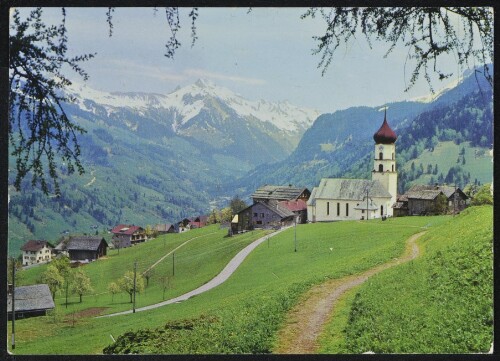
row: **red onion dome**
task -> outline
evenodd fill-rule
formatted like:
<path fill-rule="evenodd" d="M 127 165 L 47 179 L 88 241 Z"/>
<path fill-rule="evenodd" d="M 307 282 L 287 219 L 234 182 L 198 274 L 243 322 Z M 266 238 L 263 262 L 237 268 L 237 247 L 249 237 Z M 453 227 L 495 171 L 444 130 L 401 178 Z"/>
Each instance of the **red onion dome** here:
<path fill-rule="evenodd" d="M 375 133 L 373 137 L 375 141 L 376 144 L 392 144 L 396 142 L 397 136 L 395 132 L 391 129 L 387 122 L 386 117 L 385 115 L 384 117 L 384 121 L 382 125 L 379 130 Z"/>

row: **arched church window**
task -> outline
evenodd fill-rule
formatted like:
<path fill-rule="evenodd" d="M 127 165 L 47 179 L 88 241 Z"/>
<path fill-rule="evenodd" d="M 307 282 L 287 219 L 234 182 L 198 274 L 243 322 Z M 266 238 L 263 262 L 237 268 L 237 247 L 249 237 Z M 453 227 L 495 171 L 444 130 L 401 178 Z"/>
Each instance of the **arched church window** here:
<path fill-rule="evenodd" d="M 381 163 L 379 166 L 379 172 L 383 172 L 383 166 Z"/>
<path fill-rule="evenodd" d="M 392 165 L 392 172 L 394 172 L 394 165 Z"/>
<path fill-rule="evenodd" d="M 394 151 L 392 154 L 392 160 L 394 160 Z"/>
<path fill-rule="evenodd" d="M 383 154 L 381 151 L 379 154 L 379 159 L 382 160 L 383 158 Z"/>

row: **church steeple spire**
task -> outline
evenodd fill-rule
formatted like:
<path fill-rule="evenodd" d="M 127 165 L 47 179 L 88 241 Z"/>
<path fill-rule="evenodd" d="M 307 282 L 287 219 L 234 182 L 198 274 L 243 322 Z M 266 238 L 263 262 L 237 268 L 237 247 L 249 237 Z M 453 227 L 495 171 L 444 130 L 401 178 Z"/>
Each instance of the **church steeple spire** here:
<path fill-rule="evenodd" d="M 379 129 L 374 135 L 373 137 L 375 141 L 376 144 L 393 144 L 397 140 L 397 136 L 395 132 L 391 129 L 387 121 L 386 112 L 387 108 L 386 106 L 384 116 L 384 120 L 382 125 Z"/>

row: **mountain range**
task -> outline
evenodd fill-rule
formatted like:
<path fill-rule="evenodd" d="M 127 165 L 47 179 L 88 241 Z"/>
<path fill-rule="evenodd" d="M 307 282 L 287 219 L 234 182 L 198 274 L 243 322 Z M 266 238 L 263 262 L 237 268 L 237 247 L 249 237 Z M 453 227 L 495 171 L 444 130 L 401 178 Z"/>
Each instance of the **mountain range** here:
<path fill-rule="evenodd" d="M 64 163 L 59 166 L 62 197 L 47 197 L 24 180 L 21 193 L 9 186 L 9 252 L 15 255 L 26 238 L 54 240 L 68 233 L 86 233 L 104 231 L 119 223 L 132 223 L 144 226 L 159 223 L 168 223 L 226 206 L 229 199 L 237 195 L 244 199 L 262 184 L 293 184 L 312 188 L 324 176 L 369 177 L 373 147 L 372 136 L 382 122 L 384 114 L 380 108 L 387 107 L 387 120 L 399 136 L 397 159 L 405 187 L 423 175 L 406 171 L 406 165 L 416 161 L 421 154 L 430 150 L 428 140 L 435 136 L 438 143 L 448 141 L 459 133 L 463 144 L 487 150 L 492 141 L 492 102 L 491 87 L 478 77 L 468 75 L 455 86 L 430 99 L 383 104 L 377 107 L 355 107 L 326 114 L 292 105 L 287 102 L 273 103 L 264 100 L 252 101 L 205 80 L 175 90 L 168 94 L 105 92 L 93 89 L 81 84 L 73 84 L 66 92 L 76 100 L 66 106 L 66 112 L 88 132 L 78 138 L 82 151 L 81 160 L 87 172 L 82 176 L 68 176 Z M 439 165 L 443 173 L 456 166 L 454 159 L 450 164 Z M 462 119 L 457 125 L 450 122 L 450 117 Z M 9 159 L 10 168 L 14 168 L 14 159 Z M 14 175 L 9 173 L 9 185 Z"/>

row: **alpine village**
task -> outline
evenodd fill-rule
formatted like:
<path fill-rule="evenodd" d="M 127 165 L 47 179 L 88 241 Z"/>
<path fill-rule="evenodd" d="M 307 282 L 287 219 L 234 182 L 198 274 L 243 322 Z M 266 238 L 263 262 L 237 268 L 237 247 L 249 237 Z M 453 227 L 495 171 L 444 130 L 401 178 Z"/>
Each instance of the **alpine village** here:
<path fill-rule="evenodd" d="M 58 162 L 60 189 L 57 197 L 50 183 L 48 196 L 24 178 L 19 192 L 14 186 L 15 159 L 9 158 L 9 175 L 6 352 L 11 358 L 20 355 L 133 355 L 308 354 L 484 354 L 493 353 L 493 88 L 472 71 L 465 71 L 459 81 L 428 97 L 368 106 L 357 106 L 325 113 L 283 102 L 251 101 L 204 78 L 166 94 L 100 91 L 75 82 L 64 89 L 73 102 L 64 106 L 69 116 L 87 132 L 79 137 L 84 174 L 70 174 L 67 162 Z"/>

